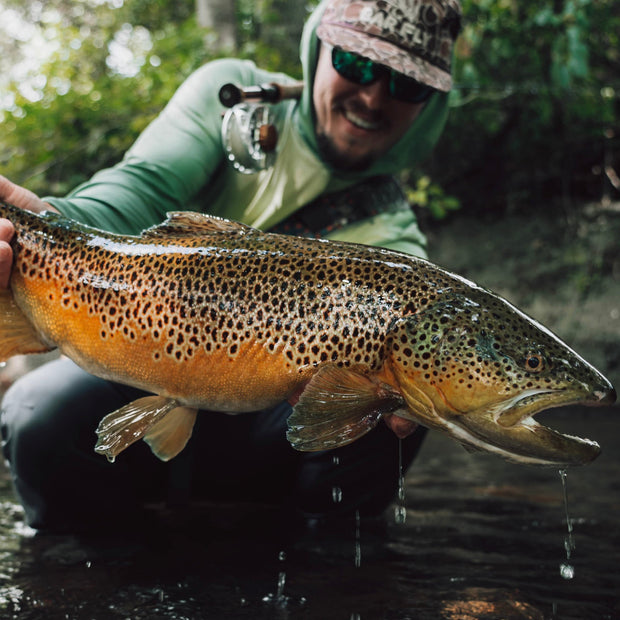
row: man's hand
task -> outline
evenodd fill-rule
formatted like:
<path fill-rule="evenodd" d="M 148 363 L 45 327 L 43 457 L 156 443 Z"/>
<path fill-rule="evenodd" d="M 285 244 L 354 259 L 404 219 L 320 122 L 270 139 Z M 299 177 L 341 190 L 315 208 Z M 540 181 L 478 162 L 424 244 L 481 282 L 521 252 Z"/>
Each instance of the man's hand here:
<path fill-rule="evenodd" d="M 49 204 L 43 201 L 34 193 L 24 188 L 13 183 L 6 178 L 0 175 L 0 200 L 29 211 L 40 213 L 46 210 L 54 210 Z"/>
<path fill-rule="evenodd" d="M 7 288 L 8 286 L 13 260 L 13 254 L 10 242 L 14 233 L 14 228 L 10 221 L 4 219 L 0 219 L 0 288 Z"/>
<path fill-rule="evenodd" d="M 396 435 L 399 439 L 403 439 L 414 433 L 418 426 L 417 423 L 392 414 L 388 414 L 383 417 L 386 424 Z"/>
<path fill-rule="evenodd" d="M 56 210 L 48 204 L 44 202 L 34 193 L 24 188 L 13 183 L 4 177 L 0 175 L 0 200 L 14 205 L 23 209 L 39 213 L 46 210 Z M 0 219 L 0 288 L 5 288 L 8 286 L 13 260 L 13 254 L 10 242 L 14 233 L 13 225 L 7 219 Z"/>

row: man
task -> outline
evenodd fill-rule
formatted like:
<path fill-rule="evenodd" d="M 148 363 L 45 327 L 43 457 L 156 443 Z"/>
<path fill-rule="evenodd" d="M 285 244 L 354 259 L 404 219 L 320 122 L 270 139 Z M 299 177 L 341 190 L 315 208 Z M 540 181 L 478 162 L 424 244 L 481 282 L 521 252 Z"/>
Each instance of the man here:
<path fill-rule="evenodd" d="M 158 118 L 143 133 L 118 166 L 101 172 L 64 198 L 41 198 L 0 178 L 0 199 L 37 212 L 52 208 L 71 218 L 111 231 L 135 233 L 164 219 L 166 211 L 187 209 L 204 211 L 265 229 L 286 230 L 382 246 L 423 255 L 424 241 L 409 207 L 396 198 L 387 177 L 425 157 L 436 141 L 446 120 L 452 46 L 459 30 L 460 10 L 457 0 L 325 0 L 310 17 L 301 40 L 301 55 L 305 84 L 302 99 L 273 106 L 279 133 L 279 151 L 273 166 L 256 174 L 241 174 L 228 162 L 222 145 L 219 88 L 227 81 L 242 85 L 291 81 L 287 76 L 260 71 L 250 62 L 231 59 L 209 63 L 188 78 Z M 144 503 L 173 497 L 287 502 L 307 517 L 381 512 L 394 496 L 399 474 L 398 437 L 403 438 L 403 466 L 410 464 L 422 441 L 423 429 L 394 416 L 358 441 L 333 453 L 297 453 L 286 443 L 286 421 L 291 409 L 287 402 L 271 410 L 234 416 L 210 412 L 200 415 L 187 448 L 169 463 L 159 462 L 142 442 L 129 447 L 113 465 L 94 453 L 95 428 L 102 417 L 139 396 L 138 390 L 93 377 L 63 358 L 26 375 L 7 392 L 2 409 L 3 448 L 30 526 L 52 532 L 126 523 Z M 6 286 L 10 275 L 12 226 L 6 220 L 0 224 L 0 285 Z"/>

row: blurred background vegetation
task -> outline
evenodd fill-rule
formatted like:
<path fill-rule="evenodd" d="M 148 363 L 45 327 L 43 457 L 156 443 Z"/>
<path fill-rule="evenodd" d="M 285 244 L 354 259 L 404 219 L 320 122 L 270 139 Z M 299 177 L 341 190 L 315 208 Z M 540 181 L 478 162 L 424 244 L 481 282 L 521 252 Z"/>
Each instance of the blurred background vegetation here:
<path fill-rule="evenodd" d="M 298 41 L 305 18 L 316 3 L 279 0 L 0 0 L 0 173 L 42 195 L 61 195 L 102 167 L 114 164 L 192 71 L 211 58 L 231 54 L 255 60 L 258 65 L 299 76 Z M 432 158 L 422 168 L 403 175 L 411 200 L 439 218 L 465 204 L 473 214 L 522 212 L 543 206 L 570 210 L 592 201 L 617 201 L 620 194 L 620 128 L 618 124 L 620 95 L 620 13 L 618 0 L 463 0 L 465 23 L 456 53 L 455 88 L 449 124 Z"/>

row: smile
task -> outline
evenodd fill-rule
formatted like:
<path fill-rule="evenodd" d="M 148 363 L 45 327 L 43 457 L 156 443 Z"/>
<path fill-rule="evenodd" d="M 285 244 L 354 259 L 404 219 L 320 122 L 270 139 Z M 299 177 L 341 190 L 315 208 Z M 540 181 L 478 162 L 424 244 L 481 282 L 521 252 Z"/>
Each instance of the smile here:
<path fill-rule="evenodd" d="M 377 131 L 383 128 L 384 124 L 383 122 L 370 120 L 369 118 L 360 116 L 354 112 L 347 109 L 343 109 L 343 114 L 346 119 L 355 126 L 364 130 L 371 131 Z"/>

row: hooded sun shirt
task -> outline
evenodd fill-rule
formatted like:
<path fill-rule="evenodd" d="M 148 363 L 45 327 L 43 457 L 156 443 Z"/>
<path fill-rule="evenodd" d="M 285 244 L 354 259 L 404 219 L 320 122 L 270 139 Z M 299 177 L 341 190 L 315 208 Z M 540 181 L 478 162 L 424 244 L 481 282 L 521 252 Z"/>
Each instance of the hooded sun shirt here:
<path fill-rule="evenodd" d="M 371 177 L 395 173 L 413 166 L 427 156 L 441 134 L 447 115 L 447 94 L 436 92 L 403 137 L 383 156 L 362 172 L 336 171 L 320 159 L 315 136 L 312 90 L 319 47 L 316 31 L 324 6 L 324 1 L 312 14 L 304 28 L 300 48 L 305 87 L 300 101 L 287 100 L 273 106 L 279 140 L 274 166 L 254 174 L 240 174 L 227 160 L 221 134 L 223 107 L 218 98 L 220 87 L 228 81 L 244 86 L 273 82 L 288 83 L 293 81 L 292 77 L 259 69 L 250 61 L 231 59 L 216 60 L 201 67 L 184 82 L 158 117 L 146 128 L 118 165 L 99 172 L 64 198 L 45 197 L 47 201 L 67 216 L 87 224 L 115 232 L 133 234 L 162 221 L 169 211 L 194 210 L 234 220 L 265 230 L 278 224 L 320 195 L 340 191 Z M 385 212 L 334 231 L 328 238 L 365 243 L 422 255 L 424 242 L 411 208 Z"/>

